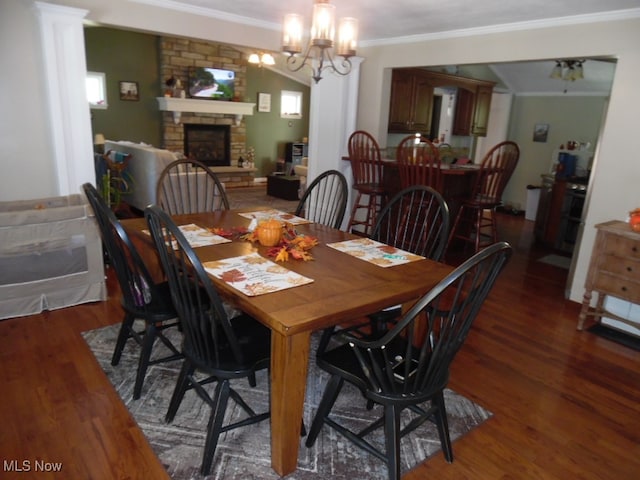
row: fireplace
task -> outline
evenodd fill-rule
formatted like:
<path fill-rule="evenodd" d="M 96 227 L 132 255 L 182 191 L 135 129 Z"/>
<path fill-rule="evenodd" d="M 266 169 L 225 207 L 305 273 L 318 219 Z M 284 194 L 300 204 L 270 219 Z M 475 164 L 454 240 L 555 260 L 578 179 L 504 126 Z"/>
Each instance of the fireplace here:
<path fill-rule="evenodd" d="M 187 157 L 200 161 L 208 166 L 231 166 L 230 141 L 230 125 L 184 124 L 184 152 Z"/>

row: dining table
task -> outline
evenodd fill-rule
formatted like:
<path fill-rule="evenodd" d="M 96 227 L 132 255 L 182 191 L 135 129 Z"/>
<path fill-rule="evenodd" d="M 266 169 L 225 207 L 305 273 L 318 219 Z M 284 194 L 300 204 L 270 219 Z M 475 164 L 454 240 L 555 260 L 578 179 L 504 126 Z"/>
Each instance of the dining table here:
<path fill-rule="evenodd" d="M 312 333 L 330 327 L 348 323 L 389 306 L 413 303 L 452 271 L 453 267 L 420 257 L 401 263 L 395 261 L 403 255 L 387 255 L 394 260 L 391 265 L 366 260 L 367 256 L 354 252 L 353 246 L 368 239 L 326 226 L 309 222 L 286 212 L 277 211 L 272 214 L 282 221 L 292 220 L 296 234 L 317 238 L 317 244 L 309 251 L 312 260 L 297 260 L 290 256 L 288 260 L 276 264 L 309 280 L 291 287 L 259 294 L 249 294 L 217 276 L 210 274 L 211 279 L 222 298 L 253 317 L 271 330 L 270 398 L 271 404 L 271 466 L 281 477 L 296 471 L 301 438 L 301 431 Z M 258 213 L 263 218 L 268 209 L 254 208 L 172 216 L 173 221 L 178 225 L 195 225 L 214 232 L 244 231 Z M 194 251 L 203 263 L 255 254 L 275 262 L 271 249 L 237 235 L 224 243 L 194 247 Z M 122 219 L 122 224 L 139 249 L 158 277 L 162 273 L 145 218 Z M 349 245 L 351 249 L 338 249 L 338 245 Z"/>

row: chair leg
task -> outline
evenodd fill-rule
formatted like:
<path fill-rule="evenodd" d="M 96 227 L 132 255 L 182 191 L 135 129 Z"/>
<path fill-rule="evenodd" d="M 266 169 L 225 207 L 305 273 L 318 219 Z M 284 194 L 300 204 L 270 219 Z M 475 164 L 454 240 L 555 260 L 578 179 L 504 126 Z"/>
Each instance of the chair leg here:
<path fill-rule="evenodd" d="M 394 405 L 385 405 L 384 411 L 385 421 L 384 425 L 385 435 L 386 456 L 388 469 L 388 476 L 389 480 L 400 480 L 401 476 L 400 447 L 400 419 L 401 407 Z"/>
<path fill-rule="evenodd" d="M 165 419 L 166 423 L 171 423 L 173 420 L 190 382 L 189 377 L 193 374 L 195 367 L 187 360 L 185 360 L 180 371 L 176 384 Z"/>
<path fill-rule="evenodd" d="M 484 213 L 480 208 L 476 210 L 475 221 L 475 228 L 474 249 L 474 253 L 478 252 L 480 248 L 480 241 L 482 234 L 482 220 Z"/>
<path fill-rule="evenodd" d="M 222 429 L 222 425 L 230 394 L 230 389 L 229 380 L 226 379 L 219 382 L 216 386 L 212 412 L 209 420 L 202 464 L 200 472 L 204 476 L 209 475 L 211 468 L 220 433 Z"/>
<path fill-rule="evenodd" d="M 336 400 L 344 382 L 343 378 L 337 375 L 332 375 L 332 376 L 328 383 L 309 431 L 305 445 L 309 448 L 313 446 L 320 432 L 326 418 L 330 412 Z"/>
<path fill-rule="evenodd" d="M 118 336 L 112 357 L 111 365 L 115 366 L 119 363 L 123 349 L 130 335 L 133 325 L 135 319 L 133 315 L 127 312 L 121 324 Z"/>
<path fill-rule="evenodd" d="M 437 409 L 434 415 L 443 453 L 446 461 L 449 463 L 453 463 L 453 455 L 446 412 L 446 410 L 443 393 L 441 392 L 432 398 L 432 402 L 436 407 Z"/>
<path fill-rule="evenodd" d="M 351 230 L 355 223 L 355 219 L 356 213 L 359 208 L 361 199 L 361 194 L 358 190 L 352 209 L 347 229 L 347 232 L 351 232 Z"/>
<path fill-rule="evenodd" d="M 491 219 L 492 223 L 491 227 L 492 231 L 492 243 L 497 243 L 498 239 L 497 232 L 497 219 L 496 212 L 495 208 L 491 210 Z"/>
<path fill-rule="evenodd" d="M 147 324 L 141 348 L 133 395 L 133 399 L 136 400 L 140 398 L 142 388 L 147 369 L 148 368 L 152 350 L 157 334 L 157 327 L 152 323 Z"/>

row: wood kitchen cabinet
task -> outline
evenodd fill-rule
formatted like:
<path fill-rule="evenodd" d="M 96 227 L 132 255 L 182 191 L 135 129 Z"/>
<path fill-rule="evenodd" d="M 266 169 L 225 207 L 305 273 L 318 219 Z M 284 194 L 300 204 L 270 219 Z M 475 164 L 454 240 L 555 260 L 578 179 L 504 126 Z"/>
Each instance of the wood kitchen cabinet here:
<path fill-rule="evenodd" d="M 492 93 L 493 87 L 485 85 L 475 85 L 471 87 L 459 87 L 456 96 L 455 115 L 452 128 L 452 134 L 466 136 L 470 135 L 477 136 L 486 136 L 488 124 Z"/>
<path fill-rule="evenodd" d="M 457 88 L 456 112 L 451 132 L 455 135 L 470 136 L 486 136 L 494 82 L 485 81 L 467 78 L 443 73 L 420 69 L 394 69 L 392 75 L 388 131 L 390 133 L 413 133 L 418 132 L 429 135 L 432 123 L 434 88 L 438 87 Z"/>
<path fill-rule="evenodd" d="M 427 72 L 422 70 L 395 69 L 392 74 L 391 96 L 388 132 L 393 133 L 419 133 L 427 134 L 431 127 L 431 120 L 433 104 L 433 87 L 429 82 Z"/>
<path fill-rule="evenodd" d="M 628 223 L 615 220 L 596 225 L 597 232 L 585 284 L 585 291 L 581 310 L 579 315 L 578 330 L 582 330 L 587 317 L 592 315 L 598 323 L 603 316 L 612 318 L 621 322 L 637 327 L 636 323 L 607 311 L 604 307 L 604 299 L 607 294 L 635 304 L 640 304 L 640 233 L 633 232 Z M 598 295 L 595 307 L 590 307 L 593 291 Z"/>

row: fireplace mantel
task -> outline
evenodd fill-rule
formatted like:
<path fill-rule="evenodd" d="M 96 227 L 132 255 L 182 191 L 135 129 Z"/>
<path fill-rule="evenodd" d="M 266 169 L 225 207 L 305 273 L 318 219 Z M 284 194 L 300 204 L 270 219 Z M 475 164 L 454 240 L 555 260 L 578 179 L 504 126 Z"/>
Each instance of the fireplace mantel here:
<path fill-rule="evenodd" d="M 185 98 L 163 97 L 157 97 L 160 111 L 173 111 L 174 121 L 177 125 L 180 121 L 181 112 L 202 113 L 207 113 L 229 115 L 234 115 L 236 124 L 239 124 L 242 120 L 243 115 L 252 115 L 256 103 L 235 102 L 229 101 L 201 100 Z"/>

